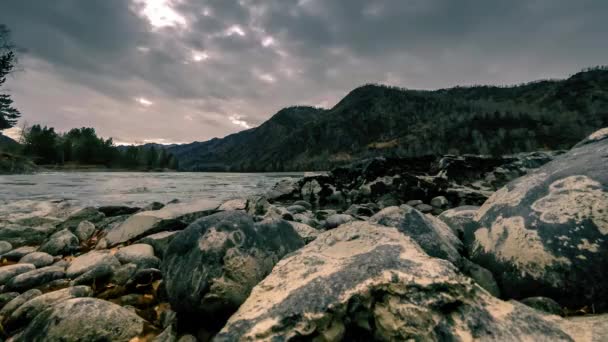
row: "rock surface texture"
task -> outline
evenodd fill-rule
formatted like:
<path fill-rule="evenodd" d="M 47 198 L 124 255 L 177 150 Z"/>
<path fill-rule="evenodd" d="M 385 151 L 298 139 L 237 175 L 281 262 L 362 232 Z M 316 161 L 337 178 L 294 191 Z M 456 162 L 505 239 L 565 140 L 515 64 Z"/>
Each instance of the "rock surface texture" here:
<path fill-rule="evenodd" d="M 568 152 L 533 172 L 510 183 L 496 192 L 477 212 L 476 218 L 479 228 L 474 233 L 474 241 L 470 248 L 471 259 L 493 272 L 501 288 L 502 294 L 510 298 L 522 298 L 540 296 L 552 298 L 562 305 L 575 310 L 586 307 L 604 311 L 608 308 L 608 214 L 608 136 L 599 131 Z"/>
<path fill-rule="evenodd" d="M 460 276 L 449 262 L 430 257 L 410 238 L 393 228 L 387 228 L 364 222 L 353 222 L 322 234 L 313 242 L 279 262 L 271 274 L 255 287 L 250 296 L 214 340 L 218 341 L 343 340 L 488 340 L 541 340 L 568 341 L 572 338 L 562 331 L 556 323 L 545 319 L 533 310 L 519 303 L 504 302 L 494 298 L 467 278 Z"/>

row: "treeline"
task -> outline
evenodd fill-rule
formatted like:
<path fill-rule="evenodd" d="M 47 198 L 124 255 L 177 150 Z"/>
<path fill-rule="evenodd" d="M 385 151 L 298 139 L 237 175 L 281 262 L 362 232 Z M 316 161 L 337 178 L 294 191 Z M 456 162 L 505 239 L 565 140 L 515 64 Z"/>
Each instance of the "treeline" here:
<path fill-rule="evenodd" d="M 30 157 L 37 165 L 73 165 L 104 166 L 110 168 L 118 168 L 144 170 L 165 169 L 178 169 L 178 163 L 172 154 L 168 153 L 164 148 L 151 146 L 115 146 L 112 139 L 104 139 L 97 136 L 94 128 L 75 128 L 66 133 L 57 133 L 54 128 L 40 125 L 34 125 L 23 130 L 21 141 L 21 154 Z"/>

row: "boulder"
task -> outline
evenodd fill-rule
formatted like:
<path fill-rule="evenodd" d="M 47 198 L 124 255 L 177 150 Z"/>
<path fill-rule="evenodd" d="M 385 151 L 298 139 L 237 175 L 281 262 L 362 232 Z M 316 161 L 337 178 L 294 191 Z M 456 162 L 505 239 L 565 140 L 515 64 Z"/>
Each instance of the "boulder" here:
<path fill-rule="evenodd" d="M 85 273 L 98 268 L 107 268 L 107 266 L 115 268 L 119 267 L 120 265 L 119 261 L 108 251 L 91 251 L 72 260 L 66 271 L 66 276 L 71 279 L 73 279 Z"/>
<path fill-rule="evenodd" d="M 487 291 L 492 295 L 496 297 L 500 297 L 500 290 L 492 273 L 488 270 L 468 260 L 463 258 L 461 263 L 460 270 L 466 275 L 473 279 L 476 283 Z"/>
<path fill-rule="evenodd" d="M 111 282 L 117 285 L 121 286 L 126 284 L 133 276 L 136 272 L 139 267 L 135 264 L 126 264 L 119 267 L 114 270 L 113 275 Z"/>
<path fill-rule="evenodd" d="M 55 230 L 54 225 L 48 225 L 35 227 L 31 227 L 14 224 L 0 224 L 0 240 L 10 243 L 12 247 L 18 247 L 28 245 L 39 245 Z"/>
<path fill-rule="evenodd" d="M 165 204 L 158 202 L 155 201 L 151 203 L 140 209 L 141 212 L 150 211 L 155 211 L 164 208 Z"/>
<path fill-rule="evenodd" d="M 154 250 L 154 254 L 162 259 L 164 254 L 170 243 L 178 232 L 176 231 L 165 231 L 167 232 L 162 232 L 146 236 L 137 242 L 138 243 L 147 244 L 152 246 Z"/>
<path fill-rule="evenodd" d="M 396 341 L 417 340 L 496 340 L 500 341 L 535 340 L 570 341 L 570 336 L 563 332 L 555 322 L 548 320 L 533 310 L 517 302 L 504 302 L 493 297 L 465 277 L 460 275 L 452 264 L 443 260 L 430 257 L 411 239 L 394 228 L 383 227 L 365 222 L 353 222 L 323 233 L 314 241 L 280 261 L 263 281 L 254 288 L 249 297 L 213 340 L 218 341 L 256 340 L 283 341 L 288 340 L 351 341 L 392 340 Z"/>
<path fill-rule="evenodd" d="M 43 285 L 54 280 L 65 278 L 65 272 L 62 267 L 48 266 L 23 273 L 11 278 L 6 284 L 7 288 L 16 291 L 23 291 Z"/>
<path fill-rule="evenodd" d="M 369 222 L 389 227 L 395 227 L 402 233 L 410 237 L 414 240 L 422 247 L 425 252 L 431 256 L 448 260 L 452 262 L 456 265 L 460 265 L 461 257 L 459 252 L 462 248 L 461 242 L 445 224 L 434 217 L 425 215 L 418 211 L 408 206 L 385 208 L 370 218 Z"/>
<path fill-rule="evenodd" d="M 14 299 L 20 295 L 18 292 L 7 292 L 0 294 L 0 309 L 2 309 L 6 304 Z"/>
<path fill-rule="evenodd" d="M 475 206 L 461 206 L 447 210 L 441 213 L 438 218 L 449 226 L 452 230 L 463 242 L 467 246 L 469 245 L 474 237 L 474 233 L 478 226 L 475 219 L 479 207 Z"/>
<path fill-rule="evenodd" d="M 370 217 L 374 215 L 377 210 L 375 211 L 367 206 L 363 205 L 356 204 L 352 204 L 347 210 L 343 212 L 354 217 Z"/>
<path fill-rule="evenodd" d="M 273 201 L 277 201 L 289 199 L 293 197 L 297 192 L 299 190 L 297 182 L 297 179 L 289 178 L 285 178 L 276 183 L 272 188 L 265 196 L 268 200 Z"/>
<path fill-rule="evenodd" d="M 33 264 L 22 263 L 18 264 L 10 265 L 0 267 L 0 285 L 4 285 L 8 281 L 14 277 L 20 274 L 28 272 L 33 270 L 37 267 Z"/>
<path fill-rule="evenodd" d="M 310 226 L 303 223 L 297 222 L 289 222 L 289 223 L 302 239 L 305 243 L 308 243 L 314 240 L 314 239 L 322 232 Z"/>
<path fill-rule="evenodd" d="M 586 306 L 601 312 L 608 310 L 608 260 L 608 201 L 608 137 L 579 145 L 525 176 L 515 180 L 499 190 L 478 210 L 475 219 L 480 228 L 474 232 L 474 241 L 470 247 L 471 260 L 490 270 L 495 275 L 503 296 L 518 299 L 537 296 L 550 297 L 565 307 L 576 310 Z"/>
<path fill-rule="evenodd" d="M 54 258 L 50 254 L 42 252 L 34 252 L 29 254 L 28 254 L 23 257 L 19 260 L 19 263 L 24 264 L 32 264 L 38 268 L 48 266 L 54 263 Z"/>
<path fill-rule="evenodd" d="M 168 205 L 159 210 L 140 212 L 130 217 L 121 224 L 108 231 L 105 239 L 109 247 L 143 237 L 158 232 L 183 229 L 188 223 L 194 221 L 196 218 L 207 215 L 215 211 L 219 204 L 216 200 L 199 200 L 191 203 L 180 203 Z"/>
<path fill-rule="evenodd" d="M 38 249 L 37 248 L 32 246 L 23 246 L 14 249 L 2 255 L 2 259 L 5 259 L 11 261 L 17 261 L 19 260 L 26 255 L 34 252 Z"/>
<path fill-rule="evenodd" d="M 303 246 L 303 241 L 288 222 L 280 220 L 272 220 L 254 223 L 251 217 L 240 211 L 218 213 L 198 220 L 176 235 L 166 252 L 162 265 L 163 277 L 172 308 L 186 320 L 192 320 L 217 327 L 222 325 L 247 297 L 251 289 L 271 271 L 275 263 L 285 255 Z"/>
<path fill-rule="evenodd" d="M 427 204 L 422 203 L 415 206 L 416 210 L 417 210 L 423 213 L 429 213 L 433 211 L 433 207 Z"/>
<path fill-rule="evenodd" d="M 72 233 L 68 229 L 64 229 L 53 234 L 38 250 L 52 255 L 68 255 L 78 251 L 80 247 L 78 238 Z"/>
<path fill-rule="evenodd" d="M 155 268 L 159 267 L 160 261 L 157 257 L 154 256 L 154 250 L 152 246 L 147 244 L 133 244 L 119 249 L 115 256 L 122 264 L 132 263 L 137 265 L 141 268 Z"/>
<path fill-rule="evenodd" d="M 296 205 L 291 205 L 286 208 L 290 213 L 295 214 L 303 213 L 307 211 L 307 210 L 304 206 Z"/>
<path fill-rule="evenodd" d="M 12 250 L 13 248 L 13 247 L 10 242 L 4 241 L 0 241 L 0 255 L 2 255 Z"/>
<path fill-rule="evenodd" d="M 245 210 L 247 205 L 247 200 L 245 199 L 232 199 L 221 204 L 218 208 L 218 210 L 223 211 L 241 210 Z"/>
<path fill-rule="evenodd" d="M 12 330 L 18 328 L 24 324 L 29 322 L 41 312 L 46 309 L 58 303 L 72 298 L 87 297 L 91 296 L 93 292 L 91 288 L 87 286 L 75 286 L 47 293 L 35 297 L 20 305 L 5 321 L 5 326 Z"/>
<path fill-rule="evenodd" d="M 247 200 L 246 211 L 249 215 L 256 216 L 261 216 L 266 215 L 267 211 L 272 205 L 268 201 L 266 197 L 258 195 L 252 195 Z"/>
<path fill-rule="evenodd" d="M 308 202 L 303 200 L 298 200 L 293 203 L 293 205 L 298 205 L 303 207 L 307 209 L 305 210 L 310 210 L 312 209 L 312 205 Z"/>
<path fill-rule="evenodd" d="M 97 223 L 105 218 L 104 214 L 96 209 L 91 207 L 87 207 L 76 212 L 71 215 L 64 221 L 58 225 L 58 229 L 67 229 L 72 231 L 83 221 L 88 221 L 93 223 Z"/>
<path fill-rule="evenodd" d="M 589 341 L 593 342 L 608 341 L 608 314 L 604 314 L 602 315 L 588 315 L 576 317 L 570 317 L 566 319 L 559 319 L 558 316 L 550 316 L 547 318 L 553 320 L 566 332 L 571 336 L 574 341 Z"/>
<path fill-rule="evenodd" d="M 546 297 L 531 297 L 520 300 L 520 302 L 530 307 L 543 312 L 554 315 L 562 315 L 563 311 L 561 307 L 558 303 L 551 299 Z"/>
<path fill-rule="evenodd" d="M 0 317 L 8 317 L 17 309 L 23 304 L 31 299 L 36 297 L 42 294 L 41 290 L 36 289 L 32 289 L 22 293 L 22 294 L 17 296 L 4 305 L 4 306 L 0 311 Z"/>
<path fill-rule="evenodd" d="M 332 229 L 337 227 L 348 222 L 354 221 L 356 219 L 350 215 L 346 214 L 334 214 L 329 216 L 328 216 L 325 221 L 325 228 L 328 229 Z"/>
<path fill-rule="evenodd" d="M 74 229 L 73 234 L 77 237 L 79 241 L 87 241 L 94 233 L 96 229 L 95 225 L 92 223 L 88 221 L 83 221 L 79 223 L 79 225 Z"/>
<path fill-rule="evenodd" d="M 146 322 L 132 311 L 112 303 L 103 300 L 92 298 L 72 298 L 57 304 L 45 310 L 38 315 L 34 319 L 25 329 L 22 334 L 15 338 L 15 342 L 62 342 L 67 340 L 74 341 L 130 341 L 143 333 Z"/>
<path fill-rule="evenodd" d="M 432 199 L 430 203 L 434 208 L 439 208 L 443 209 L 449 206 L 449 203 L 445 196 L 437 196 Z"/>

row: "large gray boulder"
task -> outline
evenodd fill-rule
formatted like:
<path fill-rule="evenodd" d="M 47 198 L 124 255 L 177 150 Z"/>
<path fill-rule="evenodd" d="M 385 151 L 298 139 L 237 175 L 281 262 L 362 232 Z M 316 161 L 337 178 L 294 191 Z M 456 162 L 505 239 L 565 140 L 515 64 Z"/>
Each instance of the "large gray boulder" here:
<path fill-rule="evenodd" d="M 460 275 L 452 264 L 444 260 L 430 257 L 411 239 L 394 228 L 384 227 L 366 222 L 352 222 L 322 234 L 314 241 L 280 261 L 263 281 L 255 287 L 248 298 L 216 337 L 215 341 L 244 341 L 263 340 L 272 341 L 305 340 L 334 341 L 344 340 L 425 341 L 441 340 L 466 341 L 470 340 L 491 341 L 541 340 L 570 341 L 571 337 L 562 331 L 556 322 L 544 319 L 542 315 L 519 303 L 504 302 L 490 295 L 467 278 Z"/>
<path fill-rule="evenodd" d="M 239 306 L 247 297 L 251 289 L 271 271 L 275 263 L 285 255 L 303 246 L 303 241 L 288 222 L 280 220 L 272 220 L 254 223 L 250 216 L 241 211 L 225 211 L 200 219 L 175 236 L 165 254 L 162 265 L 163 278 L 172 308 L 178 313 L 211 325 L 215 324 L 220 326 Z"/>
<path fill-rule="evenodd" d="M 75 286 L 43 294 L 35 297 L 22 304 L 19 308 L 12 312 L 10 316 L 6 318 L 4 324 L 12 330 L 16 329 L 26 323 L 28 323 L 42 311 L 58 303 L 72 298 L 85 297 L 91 296 L 93 292 L 91 288 L 87 286 Z"/>
<path fill-rule="evenodd" d="M 153 246 L 146 244 L 139 243 L 120 248 L 114 256 L 123 264 L 133 263 L 137 265 L 141 268 L 159 268 L 160 260 L 154 255 L 154 251 Z"/>
<path fill-rule="evenodd" d="M 569 308 L 593 307 L 600 312 L 608 309 L 608 222 L 608 137 L 596 132 L 588 142 L 583 143 L 531 173 L 508 184 L 490 197 L 477 213 L 476 220 L 480 228 L 475 231 L 470 253 L 472 260 L 493 272 L 504 296 L 517 299 L 538 296 L 548 297 Z"/>
<path fill-rule="evenodd" d="M 214 212 L 220 202 L 213 200 L 199 200 L 189 203 L 182 203 L 170 204 L 159 210 L 140 212 L 130 217 L 125 221 L 109 230 L 104 239 L 109 247 L 113 246 L 149 235 L 163 231 L 178 230 L 184 228 L 188 223 L 192 222 L 198 218 Z"/>
<path fill-rule="evenodd" d="M 369 219 L 370 222 L 390 227 L 394 227 L 404 234 L 412 238 L 422 247 L 425 252 L 431 256 L 448 260 L 459 266 L 461 261 L 461 257 L 459 252 L 462 248 L 461 242 L 445 224 L 434 217 L 425 215 L 413 208 L 406 205 L 399 207 L 389 207 L 382 210 Z"/>
<path fill-rule="evenodd" d="M 33 252 L 22 257 L 19 261 L 20 264 L 32 264 L 38 268 L 48 266 L 54 263 L 54 258 L 50 254 L 42 252 Z"/>
<path fill-rule="evenodd" d="M 265 196 L 268 200 L 273 201 L 277 201 L 281 200 L 290 199 L 298 192 L 299 188 L 297 179 L 289 178 L 285 178 L 276 183 L 272 188 Z"/>
<path fill-rule="evenodd" d="M 15 342 L 39 342 L 90 341 L 122 341 L 127 342 L 143 334 L 146 322 L 132 311 L 107 301 L 93 298 L 73 298 L 54 305 L 38 314 L 25 329 L 23 333 L 14 338 Z"/>
<path fill-rule="evenodd" d="M 19 292 L 40 286 L 55 280 L 65 278 L 65 272 L 63 267 L 49 266 L 22 273 L 12 278 L 5 284 L 8 289 L 14 290 Z"/>
<path fill-rule="evenodd" d="M 9 265 L 0 267 L 0 285 L 4 285 L 8 281 L 14 277 L 20 274 L 28 272 L 33 270 L 37 267 L 35 265 L 26 263 L 21 263 L 19 264 Z"/>
<path fill-rule="evenodd" d="M 53 233 L 55 229 L 55 225 L 46 225 L 35 227 L 23 226 L 25 225 L 8 223 L 9 224 L 0 223 L 0 240 L 8 242 L 14 247 L 18 247 L 28 245 L 40 245 L 49 235 Z"/>
<path fill-rule="evenodd" d="M 91 272 L 98 269 L 105 271 L 108 267 L 112 268 L 116 268 L 120 267 L 120 262 L 108 251 L 91 251 L 72 260 L 66 270 L 66 276 L 71 279 L 74 279 L 88 272 Z"/>
<path fill-rule="evenodd" d="M 438 218 L 448 225 L 452 230 L 463 242 L 467 246 L 471 243 L 474 238 L 474 233 L 478 226 L 477 222 L 475 221 L 475 217 L 480 207 L 476 206 L 459 206 L 461 207 L 452 208 L 441 213 Z"/>
<path fill-rule="evenodd" d="M 55 233 L 41 246 L 40 245 L 39 251 L 47 253 L 51 255 L 67 255 L 78 251 L 79 247 L 79 241 L 77 237 L 71 232 L 67 229 L 64 229 Z"/>

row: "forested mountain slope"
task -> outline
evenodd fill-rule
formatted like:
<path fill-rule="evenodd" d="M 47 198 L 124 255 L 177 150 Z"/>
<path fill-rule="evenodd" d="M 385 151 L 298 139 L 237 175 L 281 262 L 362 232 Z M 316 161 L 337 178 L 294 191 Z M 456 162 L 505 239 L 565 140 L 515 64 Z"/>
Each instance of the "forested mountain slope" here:
<path fill-rule="evenodd" d="M 508 87 L 484 86 L 460 87 L 430 91 L 410 90 L 379 85 L 365 85 L 352 91 L 330 110 L 307 107 L 293 107 L 284 109 L 260 126 L 219 139 L 170 147 L 170 151 L 178 158 L 181 168 L 185 170 L 259 171 L 326 170 L 338 165 L 378 155 L 409 156 L 474 153 L 498 155 L 544 149 L 567 149 L 594 130 L 608 125 L 608 68 L 595 68 L 580 72 L 564 80 L 548 80 Z"/>

